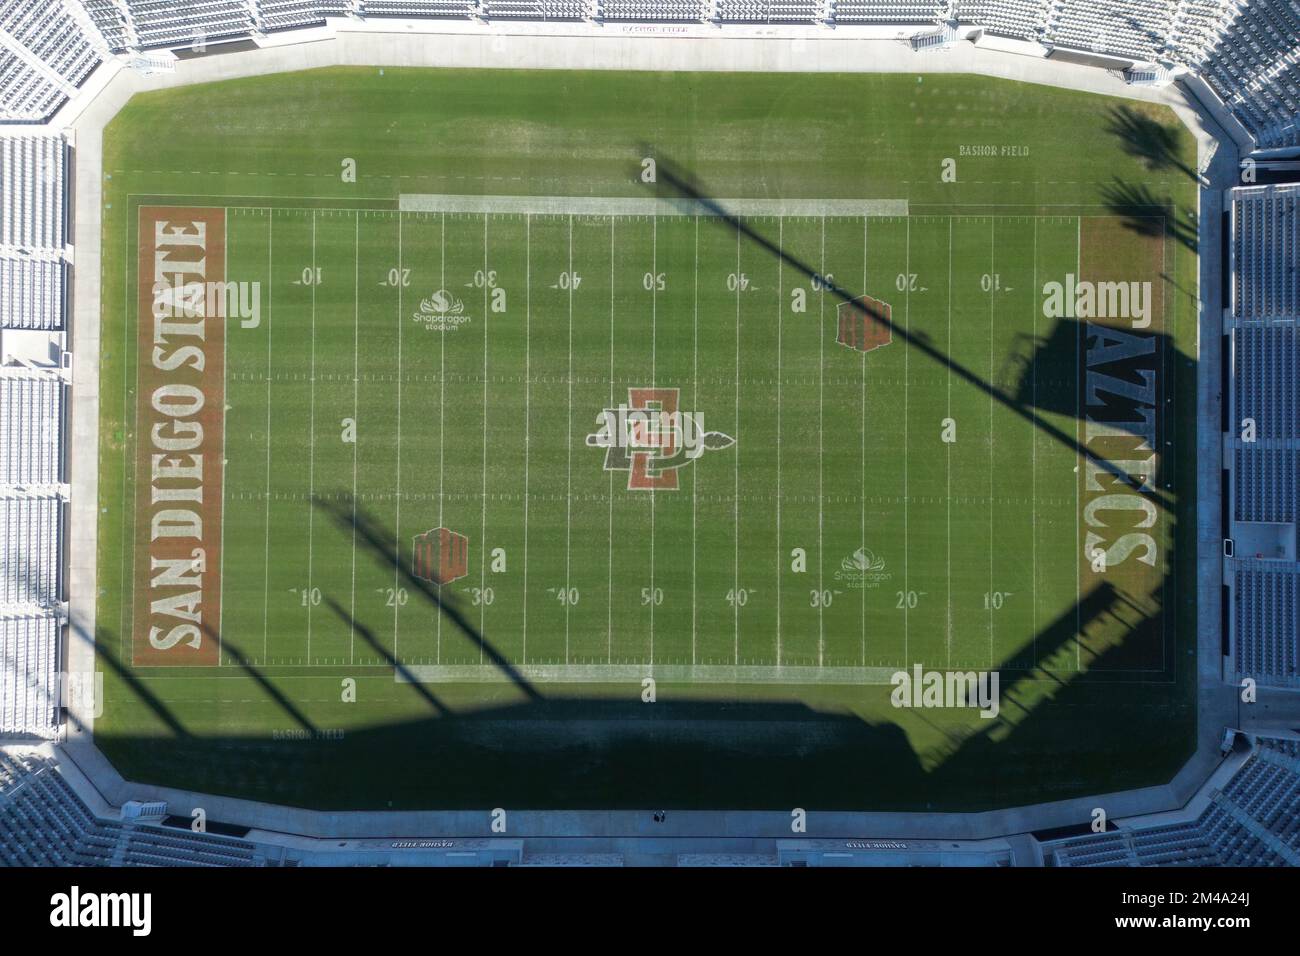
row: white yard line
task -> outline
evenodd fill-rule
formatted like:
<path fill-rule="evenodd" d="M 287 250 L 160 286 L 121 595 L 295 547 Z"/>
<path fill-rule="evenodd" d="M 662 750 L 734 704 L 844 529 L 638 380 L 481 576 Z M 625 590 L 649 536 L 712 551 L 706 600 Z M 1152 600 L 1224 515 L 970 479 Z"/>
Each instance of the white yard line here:
<path fill-rule="evenodd" d="M 696 663 L 697 649 L 697 582 L 696 578 L 697 558 L 697 469 L 691 468 L 692 492 L 692 546 L 691 569 L 692 593 L 691 612 L 692 616 L 691 655 L 692 666 Z M 699 409 L 698 342 L 699 245 L 699 215 L 694 219 L 694 279 L 693 302 L 693 388 L 692 405 L 695 409 Z"/>
<path fill-rule="evenodd" d="M 903 550 L 904 562 L 904 650 L 903 659 L 905 665 L 910 663 L 909 648 L 910 610 L 911 597 L 909 571 L 909 544 L 908 540 L 909 520 L 908 491 L 909 466 L 908 445 L 909 438 L 908 415 L 910 364 L 910 346 L 904 349 L 904 441 L 903 470 L 904 486 L 903 503 L 904 523 Z M 910 339 L 910 291 L 912 283 L 910 268 L 910 217 L 904 221 L 906 225 L 905 250 L 905 329 Z"/>
<path fill-rule="evenodd" d="M 1075 647 L 1076 651 L 1076 671 L 1081 669 L 1081 611 L 1080 607 L 1081 591 L 1079 580 L 1080 533 L 1079 496 L 1079 483 L 1086 464 L 1083 454 L 1077 454 L 1074 481 L 1076 503 L 1075 508 L 1075 575 L 1076 599 L 1075 603 L 1076 619 Z M 1079 380 L 1080 374 L 1080 347 L 1082 343 L 1076 334 L 1075 350 L 1076 356 L 1075 375 L 1073 385 L 1075 400 L 1074 424 L 1076 441 L 1079 433 L 1078 423 L 1080 408 Z M 1076 282 L 1081 281 L 1081 216 L 1076 216 Z"/>
<path fill-rule="evenodd" d="M 526 336 L 525 411 L 525 463 L 524 476 L 525 480 L 523 525 L 524 539 L 523 595 L 523 614 L 521 664 L 527 662 L 528 565 L 528 520 L 530 437 L 531 367 L 531 345 L 530 334 L 531 312 L 531 216 L 525 215 L 526 233 L 526 270 L 525 293 L 526 300 L 525 321 Z"/>
<path fill-rule="evenodd" d="M 445 338 L 446 328 L 445 320 L 440 329 L 439 338 L 440 345 L 439 398 L 439 474 L 438 507 L 438 528 L 444 527 L 443 513 L 444 503 L 445 400 Z M 439 288 L 446 290 L 445 261 L 446 239 L 445 223 L 446 219 L 446 211 L 440 215 L 440 275 Z M 441 605 L 443 586 L 440 582 L 435 586 L 439 600 L 439 606 L 436 613 L 436 646 L 435 657 L 437 662 L 441 664 L 441 636 L 443 615 Z"/>
<path fill-rule="evenodd" d="M 1036 500 L 1037 432 L 1031 433 L 1031 600 L 1032 666 L 1038 667 L 1037 648 L 1038 627 L 1037 622 L 1037 579 L 1038 573 L 1037 550 L 1037 504 Z M 1038 302 L 1037 267 L 1037 243 L 1038 221 L 1033 219 L 1033 244 L 1031 302 L 1032 338 L 1036 348 L 1038 340 L 1037 332 Z M 1036 367 L 1036 351 L 1031 360 L 1031 406 L 1038 410 Z"/>
<path fill-rule="evenodd" d="M 657 389 L 657 217 L 652 215 L 652 267 L 651 272 L 652 332 L 651 338 L 652 356 L 651 387 Z M 649 653 L 651 669 L 653 670 L 655 637 L 654 623 L 655 571 L 655 545 L 656 493 L 653 486 L 650 490 L 650 601 L 649 605 L 650 617 L 650 644 Z"/>
<path fill-rule="evenodd" d="M 859 489 L 861 513 L 861 540 L 860 547 L 865 547 L 866 539 L 866 442 L 867 421 L 866 406 L 866 351 L 861 356 L 861 393 L 860 416 L 861 442 L 861 488 Z M 861 589 L 861 664 L 865 667 L 866 627 L 867 616 L 866 609 L 866 593 L 867 589 L 864 585 Z M 867 294 L 868 217 L 863 216 L 863 264 L 861 294 Z"/>
<path fill-rule="evenodd" d="M 571 589 L 571 525 L 572 503 L 572 422 L 573 402 L 572 398 L 573 376 L 573 215 L 568 218 L 568 349 L 566 423 L 566 474 L 565 579 L 566 599 L 564 603 L 565 615 L 565 664 L 569 663 L 571 601 L 567 599 Z"/>
<path fill-rule="evenodd" d="M 733 496 L 734 535 L 733 556 L 733 577 L 734 663 L 739 664 L 739 616 L 740 602 L 738 598 L 739 588 L 738 576 L 739 568 L 739 540 L 740 534 L 739 511 L 739 446 L 733 458 L 734 491 Z M 740 428 L 740 292 L 739 288 L 741 232 L 737 223 L 736 234 L 736 269 L 735 332 L 736 341 L 735 352 L 735 427 L 737 434 L 736 438 L 738 444 Z"/>
<path fill-rule="evenodd" d="M 400 512 L 401 506 L 401 418 L 402 398 L 403 298 L 402 294 L 403 242 L 402 212 L 397 214 L 398 234 L 398 308 L 396 313 L 398 334 L 396 414 L 396 469 L 394 546 L 393 631 L 393 656 L 400 660 L 398 649 L 398 590 L 400 586 L 401 542 Z"/>
<path fill-rule="evenodd" d="M 489 308 L 488 271 L 488 236 L 489 214 L 485 213 L 483 219 L 483 336 L 483 418 L 482 429 L 483 437 L 481 522 L 479 548 L 480 554 L 480 594 L 479 598 L 480 614 L 480 636 L 486 632 L 485 623 L 486 601 L 483 596 L 487 587 L 486 570 L 486 523 L 488 506 L 487 487 L 488 415 L 488 312 Z M 484 661 L 484 644 L 479 640 L 480 664 Z"/>
<path fill-rule="evenodd" d="M 952 511 L 951 488 L 951 456 L 952 442 L 947 442 L 946 447 L 947 486 L 946 495 L 946 534 L 947 624 L 945 639 L 947 659 L 947 665 L 951 667 L 953 628 L 952 581 L 951 556 L 951 515 Z M 947 361 L 948 365 L 946 410 L 946 417 L 952 419 L 951 399 L 952 329 L 952 260 L 953 220 L 949 217 L 948 247 Z"/>
<path fill-rule="evenodd" d="M 311 305 L 310 320 L 311 334 L 309 388 L 309 479 L 307 585 L 307 634 L 306 657 L 310 663 L 312 641 L 314 578 L 314 515 L 315 511 L 314 492 L 315 398 L 316 308 L 316 271 L 317 267 L 316 230 L 316 214 L 313 209 L 311 216 L 312 236 L 311 271 Z"/>
<path fill-rule="evenodd" d="M 824 344 L 825 264 L 825 218 L 823 214 L 820 225 L 820 256 L 818 280 L 819 292 L 819 361 L 818 376 L 819 392 L 818 415 L 818 563 L 818 667 L 824 666 L 825 637 L 824 622 L 824 602 L 821 598 L 824 594 L 824 496 L 823 483 L 824 461 Z"/>
<path fill-rule="evenodd" d="M 272 376 L 272 346 L 271 325 L 273 313 L 273 228 L 274 210 L 268 210 L 268 247 L 267 278 L 268 292 L 266 386 L 266 431 L 267 435 L 265 477 L 264 554 L 263 661 L 268 657 L 269 627 L 269 542 L 270 534 L 272 405 L 271 398 Z"/>
<path fill-rule="evenodd" d="M 989 669 L 993 669 L 995 665 L 994 574 L 995 550 L 994 545 L 994 517 L 996 508 L 994 478 L 995 473 L 994 406 L 994 392 L 992 387 L 989 391 L 989 489 L 990 493 L 988 550 L 989 554 Z M 989 322 L 989 383 L 993 386 L 994 366 L 994 313 L 998 282 L 996 270 L 996 220 L 990 217 L 990 281 Z"/>
<path fill-rule="evenodd" d="M 229 402 L 228 383 L 229 372 L 228 353 L 229 326 L 228 321 L 223 324 L 223 332 L 222 435 L 222 460 L 221 465 L 222 487 L 222 520 L 219 536 L 220 567 L 219 578 L 224 582 L 224 571 L 225 553 L 224 540 L 227 521 L 226 500 L 227 483 L 226 478 L 228 450 L 226 438 Z M 223 280 L 227 280 L 230 274 L 230 264 L 228 250 L 228 239 L 231 228 L 231 222 L 228 208 L 223 208 Z M 218 651 L 218 666 L 224 666 L 223 654 L 224 610 L 224 589 L 218 596 L 218 619 L 220 623 L 217 635 Z"/>
<path fill-rule="evenodd" d="M 608 529 L 607 552 L 607 661 L 612 664 L 612 623 L 613 589 L 612 569 L 614 508 L 614 472 L 610 471 L 608 477 Z M 614 367 L 615 355 L 614 350 L 615 328 L 615 225 L 616 217 L 610 216 L 610 270 L 609 274 L 610 286 L 609 315 L 610 348 L 609 355 L 609 407 L 614 407 Z"/>
<path fill-rule="evenodd" d="M 776 607 L 776 664 L 779 668 L 782 663 L 782 615 L 781 611 L 783 554 L 781 536 L 782 407 L 782 346 L 784 303 L 783 270 L 784 255 L 783 238 L 784 218 L 778 218 L 778 225 L 778 283 L 777 310 L 777 390 L 776 423 L 777 438 L 776 445 L 777 468 L 776 481 L 776 532 L 777 542 Z"/>
<path fill-rule="evenodd" d="M 399 208 L 403 211 L 443 212 L 480 214 L 484 212 L 533 215 L 619 216 L 628 217 L 717 215 L 715 208 L 698 201 L 684 198 L 643 198 L 544 196 L 478 196 L 407 193 L 399 196 Z M 747 217 L 774 216 L 907 216 L 909 207 L 907 199 L 852 200 L 838 199 L 758 199 L 724 198 L 711 201 L 732 215 Z"/>
<path fill-rule="evenodd" d="M 359 435 L 354 433 L 352 472 L 352 507 L 349 645 L 349 663 L 355 662 L 355 607 L 356 585 L 356 524 L 358 456 Z M 353 387 L 353 415 L 354 429 L 358 428 L 359 412 L 359 211 L 355 214 L 354 231 L 354 364 Z"/>
<path fill-rule="evenodd" d="M 120 579 L 125 587 L 128 577 L 128 554 L 130 559 L 130 592 L 133 597 L 122 601 L 121 633 L 119 639 L 119 661 L 133 661 L 133 651 L 127 652 L 127 636 L 133 633 L 135 614 L 136 544 L 132 524 L 136 517 L 137 492 L 135 478 L 138 474 L 138 451 L 132 444 L 130 451 L 123 449 L 122 472 L 122 502 L 125 509 L 127 499 L 128 473 L 131 473 L 131 505 L 128 513 L 122 517 L 121 536 L 122 557 Z M 122 419 L 124 430 L 133 422 L 139 426 L 139 356 L 133 353 L 130 341 L 132 322 L 123 321 L 123 340 Z M 132 255 L 123 255 L 123 317 L 132 316 L 130 274 Z M 128 371 L 133 363 L 136 370 L 136 401 L 134 409 L 128 403 L 131 389 Z M 124 236 L 123 249 L 131 249 L 130 238 L 131 216 L 124 216 Z M 136 214 L 138 244 L 139 215 L 138 210 Z M 138 289 L 139 276 L 137 271 L 136 284 Z M 141 321 L 137 313 L 136 326 Z M 131 621 L 127 623 L 128 608 Z M 132 538 L 128 547 L 128 534 Z"/>

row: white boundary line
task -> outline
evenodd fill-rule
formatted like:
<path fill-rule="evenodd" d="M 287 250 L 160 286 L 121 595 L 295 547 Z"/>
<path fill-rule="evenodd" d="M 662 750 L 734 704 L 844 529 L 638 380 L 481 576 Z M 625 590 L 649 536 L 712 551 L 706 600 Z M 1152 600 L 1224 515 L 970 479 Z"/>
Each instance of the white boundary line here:
<path fill-rule="evenodd" d="M 697 654 L 698 607 L 697 590 L 697 490 L 698 469 L 691 468 L 692 492 L 692 538 L 691 561 L 692 602 L 691 615 L 691 660 L 693 666 L 696 662 Z M 693 386 L 692 407 L 699 409 L 698 336 L 699 250 L 699 215 L 694 218 L 694 278 L 692 323 L 693 337 Z"/>
<path fill-rule="evenodd" d="M 996 508 L 995 497 L 995 451 L 994 428 L 995 415 L 994 392 L 997 384 L 993 381 L 994 371 L 994 318 L 997 289 L 996 256 L 996 220 L 990 217 L 990 280 L 989 303 L 989 371 L 987 380 L 990 386 L 988 402 L 990 419 L 989 430 L 989 537 L 988 541 L 989 563 L 989 592 L 987 597 L 989 618 L 989 669 L 995 669 L 995 610 L 993 597 L 995 576 L 994 517 Z M 951 349 L 949 353 L 951 363 Z"/>
<path fill-rule="evenodd" d="M 607 662 L 612 663 L 613 557 L 614 497 L 614 471 L 610 470 L 608 477 L 608 527 L 607 550 Z M 609 360 L 609 407 L 614 407 L 615 329 L 615 230 L 616 217 L 610 217 L 609 314 L 609 331 L 610 337 Z"/>
<path fill-rule="evenodd" d="M 521 665 L 527 664 L 528 584 L 529 473 L 531 422 L 531 216 L 525 215 L 525 355 L 526 361 L 525 384 L 525 456 L 523 508 L 523 609 Z"/>
<path fill-rule="evenodd" d="M 903 499 L 904 529 L 903 544 L 904 566 L 904 599 L 903 604 L 904 616 L 904 660 L 910 660 L 909 643 L 911 589 L 910 591 L 908 534 L 909 528 L 908 475 L 909 465 L 908 448 L 909 438 L 908 415 L 910 372 L 910 347 L 904 349 L 904 425 L 903 476 L 904 480 Z M 912 282 L 910 270 L 910 216 L 905 221 L 906 232 L 905 245 L 905 328 L 910 338 L 910 293 Z"/>
<path fill-rule="evenodd" d="M 782 368 L 783 354 L 782 349 L 784 302 L 784 286 L 783 265 L 784 261 L 783 218 L 778 220 L 778 258 L 777 335 L 777 357 L 776 450 L 777 460 L 775 517 L 776 517 L 777 564 L 776 587 L 776 661 L 779 668 L 782 664 L 782 574 L 784 555 L 781 538 L 782 496 L 781 486 L 782 460 Z"/>
<path fill-rule="evenodd" d="M 1038 629 L 1037 606 L 1037 581 L 1038 575 L 1037 552 L 1037 519 L 1036 480 L 1038 435 L 1036 429 L 1031 435 L 1031 629 L 1033 637 L 1031 643 L 1031 662 L 1034 667 L 1038 665 L 1037 648 Z M 1033 237 L 1032 250 L 1031 333 L 1036 348 L 1038 338 L 1038 326 L 1037 321 L 1040 308 L 1037 277 L 1037 258 L 1038 222 L 1035 218 L 1032 223 Z M 1036 355 L 1031 361 L 1031 407 L 1038 408 L 1037 394 Z"/>
<path fill-rule="evenodd" d="M 354 432 L 353 450 L 352 487 L 351 569 L 349 639 L 349 664 L 355 661 L 356 539 L 357 478 L 359 438 Z M 353 388 L 353 420 L 355 429 L 360 416 L 359 411 L 359 229 L 360 211 L 356 212 L 354 226 L 354 365 Z M 401 279 L 399 271 L 398 279 L 400 284 Z"/>
<path fill-rule="evenodd" d="M 438 497 L 438 528 L 444 527 L 444 493 L 445 489 L 444 468 L 445 436 L 445 346 L 446 323 L 442 322 L 439 334 L 440 352 L 439 387 L 439 474 Z M 445 256 L 446 246 L 446 210 L 440 213 L 440 272 L 439 289 L 446 290 Z M 435 585 L 440 604 L 436 612 L 436 640 L 435 657 L 437 662 L 441 664 L 441 637 L 443 613 L 441 607 L 443 585 L 439 583 Z"/>
<path fill-rule="evenodd" d="M 306 659 L 309 663 L 311 659 L 314 583 L 314 455 L 315 433 L 315 364 L 316 342 L 316 272 L 317 266 L 316 211 L 312 209 L 311 218 L 312 250 L 311 259 L 311 290 L 310 323 L 311 333 L 309 391 L 309 493 L 308 526 L 307 587 L 307 634 Z"/>
<path fill-rule="evenodd" d="M 740 265 L 741 232 L 738 223 L 736 229 L 736 274 L 735 319 L 735 425 L 737 450 L 733 457 L 733 480 L 734 484 L 733 503 L 734 536 L 733 543 L 733 599 L 734 638 L 733 659 L 734 663 L 739 664 L 739 544 L 740 532 L 739 509 L 739 465 L 740 401 L 740 300 L 739 278 L 741 273 Z"/>
<path fill-rule="evenodd" d="M 266 430 L 267 436 L 265 478 L 264 549 L 263 648 L 263 662 L 269 657 L 269 554 L 271 495 L 272 403 L 271 399 L 272 383 L 272 339 L 273 305 L 273 231 L 274 209 L 268 211 L 268 239 L 267 282 L 268 292 L 267 325 L 266 396 Z"/>
<path fill-rule="evenodd" d="M 480 614 L 479 631 L 481 636 L 486 633 L 485 620 L 487 603 L 483 594 L 488 586 L 486 576 L 486 527 L 488 504 L 487 487 L 488 420 L 489 408 L 488 397 L 489 357 L 488 340 L 489 291 L 488 274 L 488 236 L 489 214 L 484 212 L 483 219 L 483 371 L 483 416 L 482 489 L 480 539 L 478 546 L 480 553 L 480 585 L 479 600 Z M 479 664 L 484 662 L 484 642 L 479 640 Z"/>
<path fill-rule="evenodd" d="M 573 374 L 573 215 L 568 216 L 568 250 L 567 263 L 568 277 L 567 281 L 568 329 L 566 424 L 566 481 L 565 492 L 566 514 L 565 537 L 565 598 L 564 603 L 565 625 L 565 664 L 569 661 L 570 645 L 571 587 L 572 452 Z M 653 557 L 653 541 L 652 537 L 652 561 Z"/>
<path fill-rule="evenodd" d="M 650 568 L 649 632 L 650 636 L 649 655 L 649 662 L 652 673 L 654 667 L 655 633 L 654 611 L 655 605 L 656 498 L 656 490 L 653 486 L 650 490 L 650 550 L 649 554 Z M 652 388 L 658 388 L 657 375 L 657 230 L 658 217 L 652 213 L 652 263 L 650 288 L 652 313 L 651 351 L 652 355 L 651 384 Z"/>
<path fill-rule="evenodd" d="M 824 614 L 825 610 L 824 593 L 824 424 L 825 316 L 824 311 L 826 286 L 825 237 L 825 215 L 820 218 L 820 257 L 818 270 L 819 304 L 818 324 L 819 342 L 818 390 L 818 558 L 818 668 L 824 667 L 825 643 Z"/>
<path fill-rule="evenodd" d="M 946 505 L 946 525 L 947 629 L 945 643 L 947 655 L 947 665 L 951 667 L 953 630 L 953 600 L 951 558 L 951 514 L 952 510 L 951 489 L 951 458 L 952 442 L 947 442 L 946 447 L 946 468 L 947 472 Z M 946 377 L 946 417 L 952 418 L 951 396 L 952 390 L 951 370 L 952 354 L 952 307 L 953 221 L 949 218 L 948 227 L 948 292 L 947 315 L 947 345 L 948 373 Z"/>
<path fill-rule="evenodd" d="M 728 214 L 738 216 L 828 216 L 836 217 L 879 216 L 908 216 L 909 202 L 905 199 L 879 199 L 861 200 L 825 199 L 781 200 L 727 198 L 712 200 L 710 205 L 692 199 L 547 196 L 481 196 L 405 193 L 399 196 L 399 210 L 406 211 L 548 215 L 608 216 L 717 216 L 716 207 L 720 207 Z"/>
<path fill-rule="evenodd" d="M 224 582 L 226 509 L 227 469 L 228 450 L 226 442 L 227 425 L 230 407 L 228 389 L 228 352 L 229 326 L 223 324 L 222 452 L 221 472 L 222 478 L 222 522 L 219 534 L 220 560 L 220 579 Z M 229 276 L 230 270 L 228 237 L 231 229 L 229 210 L 223 208 L 223 282 Z M 222 592 L 218 596 L 218 616 L 219 626 L 217 634 L 218 652 L 218 667 L 223 666 L 224 603 L 224 593 L 225 589 L 223 584 Z"/>
<path fill-rule="evenodd" d="M 398 228 L 398 306 L 396 315 L 398 332 L 396 415 L 396 467 L 394 547 L 393 656 L 399 660 L 398 645 L 399 602 L 397 598 L 400 581 L 400 572 L 402 545 L 400 518 L 401 502 L 401 420 L 402 397 L 403 301 L 401 278 L 403 266 L 403 219 L 400 212 L 396 215 Z"/>

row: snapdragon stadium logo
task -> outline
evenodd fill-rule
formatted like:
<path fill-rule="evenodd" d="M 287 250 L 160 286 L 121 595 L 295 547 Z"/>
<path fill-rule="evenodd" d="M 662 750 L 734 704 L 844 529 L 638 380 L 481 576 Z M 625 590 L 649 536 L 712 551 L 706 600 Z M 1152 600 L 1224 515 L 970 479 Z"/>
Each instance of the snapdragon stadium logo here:
<path fill-rule="evenodd" d="M 701 413 L 683 413 L 679 407 L 679 389 L 634 387 L 628 390 L 628 403 L 602 410 L 597 418 L 598 430 L 586 436 L 587 446 L 606 448 L 604 471 L 628 471 L 627 489 L 632 490 L 677 490 L 679 470 L 702 455 L 707 450 L 722 450 L 735 443 L 735 439 L 721 432 L 705 431 Z"/>
<path fill-rule="evenodd" d="M 412 319 L 431 331 L 451 331 L 470 321 L 470 316 L 465 315 L 465 306 L 463 301 L 445 289 L 439 289 L 420 301 L 418 310 L 412 315 Z"/>
<path fill-rule="evenodd" d="M 837 581 L 852 588 L 873 588 L 892 577 L 892 573 L 887 571 L 884 558 L 876 555 L 866 547 L 860 547 L 853 554 L 842 558 L 841 567 L 834 576 Z"/>

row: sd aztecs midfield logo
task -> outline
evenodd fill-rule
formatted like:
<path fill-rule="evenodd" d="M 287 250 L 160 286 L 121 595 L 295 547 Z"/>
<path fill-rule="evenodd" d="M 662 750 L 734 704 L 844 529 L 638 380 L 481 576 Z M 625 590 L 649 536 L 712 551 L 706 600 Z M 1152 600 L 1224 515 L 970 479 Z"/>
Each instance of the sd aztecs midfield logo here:
<path fill-rule="evenodd" d="M 599 429 L 585 438 L 587 446 L 606 448 L 605 471 L 628 471 L 628 490 L 676 490 L 678 486 L 678 470 L 698 458 L 707 450 L 724 449 L 735 443 L 735 439 L 721 432 L 705 432 L 701 414 L 682 412 L 679 408 L 679 390 L 675 388 L 629 388 L 628 404 L 603 410 L 597 418 Z"/>

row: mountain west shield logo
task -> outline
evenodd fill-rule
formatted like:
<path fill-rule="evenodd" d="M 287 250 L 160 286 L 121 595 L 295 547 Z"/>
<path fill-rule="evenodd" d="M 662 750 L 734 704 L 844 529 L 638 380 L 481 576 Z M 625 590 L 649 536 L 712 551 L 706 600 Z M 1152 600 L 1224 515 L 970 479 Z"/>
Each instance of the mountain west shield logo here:
<path fill-rule="evenodd" d="M 632 490 L 678 490 L 678 470 L 698 458 L 707 450 L 724 449 L 735 443 L 735 439 L 721 432 L 704 431 L 702 414 L 681 412 L 679 408 L 679 388 L 629 388 L 627 404 L 603 410 L 597 418 L 599 430 L 586 436 L 587 446 L 606 448 L 604 471 L 629 471 L 627 489 Z"/>
<path fill-rule="evenodd" d="M 841 567 L 834 575 L 835 579 L 849 587 L 857 589 L 877 587 L 881 582 L 889 580 L 893 575 L 886 570 L 885 560 L 865 547 L 860 547 L 852 555 L 842 558 Z"/>
<path fill-rule="evenodd" d="M 466 315 L 463 301 L 444 289 L 440 289 L 420 301 L 419 308 L 412 316 L 413 320 L 434 331 L 446 331 L 453 330 L 468 321 L 470 317 Z"/>

